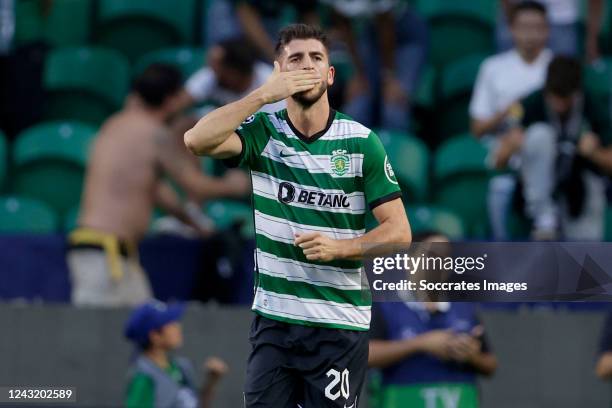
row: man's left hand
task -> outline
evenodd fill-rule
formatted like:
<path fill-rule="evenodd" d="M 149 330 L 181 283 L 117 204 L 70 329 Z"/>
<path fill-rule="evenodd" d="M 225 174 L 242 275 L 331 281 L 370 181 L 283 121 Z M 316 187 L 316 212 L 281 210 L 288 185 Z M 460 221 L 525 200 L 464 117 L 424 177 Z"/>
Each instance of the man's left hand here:
<path fill-rule="evenodd" d="M 320 233 L 307 233 L 305 234 L 296 234 L 295 237 L 294 244 L 302 249 L 304 254 L 308 260 L 310 260 L 326 262 L 341 258 L 342 250 L 342 246 L 341 241 L 330 238 Z"/>

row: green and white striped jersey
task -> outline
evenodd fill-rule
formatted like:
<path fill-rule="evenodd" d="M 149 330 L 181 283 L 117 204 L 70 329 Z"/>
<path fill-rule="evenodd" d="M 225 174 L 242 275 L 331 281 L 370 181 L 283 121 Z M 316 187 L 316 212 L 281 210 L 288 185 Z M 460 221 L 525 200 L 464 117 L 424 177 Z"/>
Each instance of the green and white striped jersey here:
<path fill-rule="evenodd" d="M 242 140 L 242 151 L 240 155 L 230 159 L 228 164 L 246 166 L 250 171 L 253 190 L 253 201 L 256 235 L 254 311 L 268 318 L 303 325 L 356 330 L 369 330 L 371 297 L 368 286 L 362 283 L 362 265 L 360 261 L 338 260 L 330 262 L 319 262 L 307 260 L 301 249 L 293 244 L 296 233 L 319 232 L 335 239 L 349 239 L 364 235 L 366 210 L 401 196 L 401 192 L 380 140 L 372 131 L 343 114 L 332 110 L 325 129 L 310 137 L 304 136 L 291 124 L 285 109 L 274 113 L 258 113 L 246 119 L 236 131 Z"/>

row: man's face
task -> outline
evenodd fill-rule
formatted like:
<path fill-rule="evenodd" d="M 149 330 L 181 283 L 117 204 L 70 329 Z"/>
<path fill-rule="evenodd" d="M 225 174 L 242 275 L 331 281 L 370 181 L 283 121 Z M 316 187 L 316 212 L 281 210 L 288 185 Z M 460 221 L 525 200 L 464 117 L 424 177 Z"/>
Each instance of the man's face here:
<path fill-rule="evenodd" d="M 569 113 L 575 101 L 579 95 L 577 92 L 569 96 L 559 96 L 554 94 L 550 92 L 546 92 L 546 100 L 548 105 L 552 111 L 558 115 L 563 116 Z"/>
<path fill-rule="evenodd" d="M 311 90 L 298 93 L 293 95 L 292 98 L 301 105 L 307 107 L 318 101 L 327 90 L 328 86 L 332 86 L 334 79 L 334 68 L 330 66 L 327 51 L 322 43 L 315 39 L 294 39 L 285 46 L 279 59 L 282 71 L 292 71 L 302 69 L 306 69 L 313 70 L 319 73 L 321 77 L 321 82 Z"/>
<path fill-rule="evenodd" d="M 518 13 L 515 17 L 511 27 L 511 32 L 516 48 L 520 51 L 530 54 L 537 54 L 545 47 L 548 40 L 548 24 L 544 15 L 539 12 L 530 10 L 526 10 Z"/>

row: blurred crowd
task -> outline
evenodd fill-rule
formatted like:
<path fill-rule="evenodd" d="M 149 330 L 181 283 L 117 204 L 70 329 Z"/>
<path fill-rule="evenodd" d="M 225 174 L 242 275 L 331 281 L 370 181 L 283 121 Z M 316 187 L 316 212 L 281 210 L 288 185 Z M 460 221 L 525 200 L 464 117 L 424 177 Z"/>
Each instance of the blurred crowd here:
<path fill-rule="evenodd" d="M 336 82 L 330 90 L 331 105 L 381 134 L 402 185 L 411 222 L 421 241 L 472 238 L 492 240 L 532 239 L 537 240 L 597 241 L 610 239 L 612 152 L 612 5 L 606 0 L 477 1 L 433 0 L 244 0 L 172 1 L 148 15 L 162 20 L 169 12 L 194 30 L 182 36 L 169 34 L 165 41 L 162 28 L 123 30 L 103 21 L 117 11 L 109 1 L 0 0 L 0 126 L 7 148 L 0 144 L 0 175 L 1 207 L 14 219 L 16 198 L 45 200 L 44 182 L 28 187 L 19 153 L 31 138 L 40 161 L 61 158 L 82 165 L 76 198 L 46 203 L 65 219 L 76 204 L 79 214 L 67 226 L 73 303 L 101 305 L 138 305 L 126 327 L 126 335 L 139 349 L 126 394 L 126 406 L 151 406 L 162 394 L 183 401 L 181 406 L 209 405 L 216 383 L 228 368 L 219 360 L 207 361 L 208 380 L 197 394 L 189 363 L 170 354 L 181 345 L 180 309 L 148 301 L 154 295 L 139 261 L 138 244 L 153 226 L 158 231 L 209 238 L 225 226 L 207 203 L 226 198 L 234 204 L 221 206 L 227 214 L 246 202 L 250 188 L 246 174 L 196 159 L 185 150 L 181 136 L 200 116 L 214 108 L 239 99 L 263 84 L 272 71 L 276 33 L 286 23 L 300 21 L 325 27 L 331 40 L 330 60 L 336 68 Z M 369 364 L 380 369 L 378 395 L 387 406 L 412 400 L 415 406 L 439 406 L 436 401 L 455 401 L 457 408 L 478 406 L 477 374 L 492 375 L 498 364 L 473 305 L 431 301 L 416 303 L 383 304 L 374 308 Z M 84 157 L 52 147 L 45 157 L 33 132 L 44 128 L 49 143 L 66 143 L 80 129 L 88 134 Z M 602 377 L 610 377 L 609 332 L 607 328 L 598 370 Z M 0 217 L 0 230 L 10 232 L 27 230 Z M 268 112 L 284 108 L 283 102 L 263 107 Z M 65 18 L 60 9 L 69 3 L 72 8 Z M 129 11 L 144 11 L 146 1 Z M 78 31 L 83 21 L 96 22 Z M 185 3 L 194 7 L 181 15 Z M 46 232 L 62 229 L 52 224 Z"/>
<path fill-rule="evenodd" d="M 0 39 L 2 91 L 1 127 L 9 142 L 44 120 L 80 121 L 99 126 L 115 109 L 135 107 L 141 100 L 164 108 L 159 118 L 180 145 L 180 135 L 208 110 L 238 99 L 262 84 L 271 72 L 275 35 L 285 23 L 299 21 L 324 26 L 331 40 L 330 60 L 336 68 L 336 82 L 329 92 L 332 106 L 380 133 L 388 150 L 396 150 L 395 164 L 411 218 L 422 216 L 417 207 L 430 211 L 449 210 L 462 226 L 456 235 L 448 224 L 443 231 L 454 237 L 502 240 L 521 239 L 604 240 L 611 229 L 609 204 L 611 83 L 609 4 L 604 0 L 482 1 L 463 6 L 450 1 L 385 0 L 259 1 L 219 0 L 205 2 L 185 1 L 173 11 L 179 19 L 191 10 L 190 30 L 183 39 L 143 41 L 147 31 L 141 27 L 121 27 L 111 14 L 123 12 L 123 19 L 145 12 L 146 7 L 115 11 L 106 1 L 72 2 L 68 13 L 66 3 L 49 0 L 6 0 L 0 3 Z M 180 220 L 164 219 L 155 224 L 162 229 L 178 230 L 185 224 L 200 230 L 215 223 L 200 212 L 203 201 L 230 196 L 209 177 L 204 186 L 209 192 L 198 191 L 194 184 L 176 197 L 166 184 L 160 183 L 155 204 Z M 75 94 L 96 92 L 117 100 L 112 106 L 86 106 Z M 114 80 L 98 78 L 112 73 L 107 57 L 128 63 L 128 77 L 123 87 L 117 85 L 125 67 L 114 72 Z M 469 175 L 475 176 L 462 188 L 478 202 L 470 207 L 458 203 L 452 192 Z M 38 199 L 9 174 L 4 191 Z M 195 170 L 204 167 L 210 176 L 223 174 L 223 168 L 214 163 L 203 165 L 184 154 Z M 89 23 L 80 28 L 63 28 L 58 25 L 82 16 Z M 73 45 L 90 47 L 90 57 L 70 55 Z M 19 174 L 9 143 L 9 167 Z M 475 168 L 467 157 L 485 157 Z M 271 112 L 284 106 L 280 102 L 263 108 Z M 465 141 L 469 133 L 481 141 L 479 145 Z M 161 4 L 149 13 L 170 13 Z M 152 62 L 174 66 L 151 68 Z M 168 80 L 182 83 L 170 90 Z M 101 48 L 108 54 L 96 61 Z M 94 63 L 104 72 L 95 75 Z M 446 152 L 456 164 L 447 164 Z M 176 181 L 183 187 L 190 180 Z M 60 208 L 60 219 L 67 209 Z"/>

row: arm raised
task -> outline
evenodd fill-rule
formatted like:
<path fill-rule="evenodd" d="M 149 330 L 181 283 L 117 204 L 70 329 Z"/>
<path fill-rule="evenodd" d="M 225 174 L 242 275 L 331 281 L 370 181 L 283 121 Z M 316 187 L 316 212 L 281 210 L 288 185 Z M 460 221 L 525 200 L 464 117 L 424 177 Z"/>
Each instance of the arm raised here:
<path fill-rule="evenodd" d="M 198 155 L 205 155 L 222 159 L 240 154 L 242 147 L 239 136 L 234 132 L 246 118 L 254 114 L 264 105 L 282 100 L 296 93 L 309 90 L 321 81 L 321 76 L 313 70 L 304 69 L 292 71 L 285 71 L 281 72 L 279 63 L 275 60 L 273 72 L 265 83 L 245 97 L 235 102 L 228 104 L 209 113 L 198 121 L 196 125 L 185 133 L 184 141 L 189 150 Z"/>

